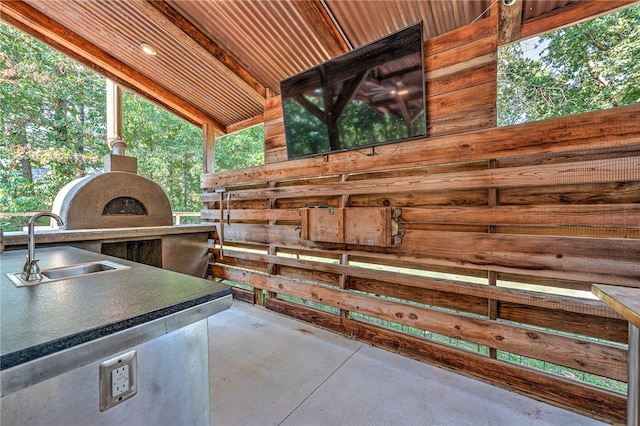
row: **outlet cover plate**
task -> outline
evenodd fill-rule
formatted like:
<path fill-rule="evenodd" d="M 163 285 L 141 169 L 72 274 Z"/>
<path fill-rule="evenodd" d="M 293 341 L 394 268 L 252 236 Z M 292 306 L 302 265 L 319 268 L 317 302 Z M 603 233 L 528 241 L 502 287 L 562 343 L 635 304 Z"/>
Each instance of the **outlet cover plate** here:
<path fill-rule="evenodd" d="M 99 367 L 99 379 L 100 411 L 104 411 L 128 399 L 137 393 L 137 380 L 136 373 L 137 355 L 136 351 L 130 351 L 108 360 L 101 363 Z"/>

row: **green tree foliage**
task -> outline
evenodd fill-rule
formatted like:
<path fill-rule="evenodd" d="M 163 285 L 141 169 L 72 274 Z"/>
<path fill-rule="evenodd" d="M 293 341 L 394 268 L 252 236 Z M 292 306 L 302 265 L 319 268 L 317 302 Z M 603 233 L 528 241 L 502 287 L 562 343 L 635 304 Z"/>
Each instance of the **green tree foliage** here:
<path fill-rule="evenodd" d="M 165 190 L 170 201 L 173 211 L 199 211 L 202 205 L 200 198 L 200 178 L 203 168 L 202 133 L 200 129 L 128 91 L 123 92 L 123 139 L 128 145 L 127 154 L 138 158 L 138 174 L 155 182 Z"/>
<path fill-rule="evenodd" d="M 632 104 L 640 101 L 640 6 L 634 6 L 604 16 L 553 32 L 522 43 L 509 46 L 501 50 L 499 56 L 498 125 L 507 125 Z M 526 46 L 533 47 L 532 51 L 526 51 Z"/>
<path fill-rule="evenodd" d="M 104 80 L 96 77 L 94 73 L 79 65 L 11 27 L 2 25 L 0 33 L 0 211 L 18 212 L 49 209 L 58 190 L 69 181 L 92 172 L 101 165 L 102 158 L 108 150 L 104 142 L 105 128 L 104 106 L 105 88 Z"/>
<path fill-rule="evenodd" d="M 417 120 L 412 124 L 407 124 L 402 117 L 391 114 L 383 114 L 379 112 L 362 102 L 352 101 L 343 112 L 338 122 L 339 143 L 341 149 L 346 149 L 359 147 L 421 135 L 426 133 L 424 120 Z M 294 98 L 288 98 L 283 101 L 283 107 L 286 123 L 285 129 L 287 141 L 296 141 L 288 145 L 289 158 L 296 158 L 331 151 L 330 139 L 327 125 Z M 324 112 L 324 103 L 321 96 L 305 96 L 306 101 Z M 409 115 L 416 116 L 422 113 L 422 109 L 409 111 Z"/>
<path fill-rule="evenodd" d="M 105 79 L 12 27 L 1 25 L 0 30 L 0 181 L 0 211 L 17 213 L 38 210 L 50 210 L 58 190 L 73 179 L 101 172 L 103 168 L 103 158 L 109 151 L 106 141 Z M 125 91 L 123 95 L 123 138 L 129 146 L 128 155 L 137 156 L 139 174 L 158 183 L 167 193 L 174 211 L 199 211 L 201 207 L 199 178 L 202 172 L 202 131 L 197 128 L 137 96 Z M 7 221 L 0 223 L 4 229 L 10 229 Z"/>
<path fill-rule="evenodd" d="M 288 154 L 290 158 L 294 158 L 301 157 L 321 152 L 327 152 L 331 150 L 327 127 L 322 120 L 312 114 L 293 98 L 289 98 L 282 101 L 284 116 L 289 120 L 285 126 Z M 321 97 L 307 97 L 308 101 L 324 111 L 324 103 Z M 295 144 L 289 144 L 290 141 L 295 141 Z"/>
<path fill-rule="evenodd" d="M 216 139 L 215 148 L 215 171 L 220 172 L 224 171 L 250 167 L 264 164 L 264 125 L 258 125 L 241 131 L 223 136 Z"/>
<path fill-rule="evenodd" d="M 0 25 L 0 211 L 19 212 L 50 209 L 55 195 L 61 187 L 73 179 L 102 171 L 102 158 L 107 152 L 105 122 L 105 79 L 9 26 Z M 502 49 L 499 58 L 498 122 L 505 125 L 636 103 L 640 101 L 640 6 L 633 7 L 545 35 L 528 42 L 539 49 L 532 54 L 519 44 Z M 201 130 L 143 100 L 125 92 L 123 109 L 124 119 L 123 137 L 129 146 L 129 154 L 138 157 L 139 174 L 156 182 L 165 189 L 175 211 L 199 211 L 199 179 L 202 169 Z M 264 164 L 263 125 L 248 129 L 216 140 L 216 172 Z M 352 144 L 357 146 L 365 132 L 354 132 Z M 355 110 L 350 119 L 358 123 L 365 119 Z"/>
<path fill-rule="evenodd" d="M 402 116 L 390 114 L 382 114 L 378 112 L 361 102 L 351 102 L 344 112 L 339 121 L 339 130 L 342 148 L 352 148 L 401 139 L 425 134 L 425 124 L 424 120 L 416 120 L 413 125 L 407 124 Z M 420 108 L 419 110 L 415 109 L 408 111 L 410 116 L 415 117 L 422 113 L 424 109 Z"/>

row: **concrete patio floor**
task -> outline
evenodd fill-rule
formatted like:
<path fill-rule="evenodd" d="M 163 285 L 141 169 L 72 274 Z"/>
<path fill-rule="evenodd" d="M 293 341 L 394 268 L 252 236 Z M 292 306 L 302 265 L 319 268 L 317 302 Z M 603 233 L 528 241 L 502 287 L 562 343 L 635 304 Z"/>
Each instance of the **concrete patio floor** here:
<path fill-rule="evenodd" d="M 211 369 L 211 421 L 214 426 L 255 425 L 311 426 L 316 425 L 453 425 L 457 426 L 472 425 L 601 425 L 605 423 L 567 411 L 447 370 L 398 355 L 242 302 L 234 301 L 232 308 L 209 318 L 209 347 L 213 365 Z"/>

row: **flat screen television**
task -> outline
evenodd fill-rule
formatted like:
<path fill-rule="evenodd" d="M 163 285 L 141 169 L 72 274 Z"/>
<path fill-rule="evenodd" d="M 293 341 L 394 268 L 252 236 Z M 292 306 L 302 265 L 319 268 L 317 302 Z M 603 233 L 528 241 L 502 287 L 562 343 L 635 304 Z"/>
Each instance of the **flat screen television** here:
<path fill-rule="evenodd" d="M 420 137 L 426 135 L 425 96 L 423 46 L 423 26 L 420 22 L 346 53 L 285 80 L 281 81 L 281 94 L 288 158 L 291 159 L 382 144 Z"/>

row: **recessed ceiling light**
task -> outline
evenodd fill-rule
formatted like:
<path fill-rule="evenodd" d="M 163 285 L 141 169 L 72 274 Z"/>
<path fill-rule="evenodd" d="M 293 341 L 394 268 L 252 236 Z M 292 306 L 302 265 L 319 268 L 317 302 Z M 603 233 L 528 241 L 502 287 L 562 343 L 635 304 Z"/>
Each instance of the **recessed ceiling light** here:
<path fill-rule="evenodd" d="M 144 42 L 140 44 L 140 48 L 142 49 L 144 53 L 154 56 L 157 55 L 157 50 L 152 46 Z"/>

